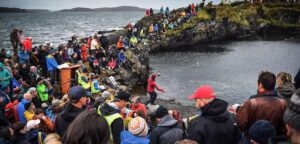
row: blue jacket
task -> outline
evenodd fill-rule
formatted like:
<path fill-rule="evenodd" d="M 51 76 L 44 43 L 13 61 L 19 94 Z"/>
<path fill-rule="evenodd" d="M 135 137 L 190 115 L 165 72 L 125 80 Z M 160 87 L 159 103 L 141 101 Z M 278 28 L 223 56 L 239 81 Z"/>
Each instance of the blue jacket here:
<path fill-rule="evenodd" d="M 25 110 L 25 103 L 30 102 L 29 100 L 23 99 L 22 100 L 17 106 L 17 109 L 18 115 L 20 122 L 22 122 L 26 123 L 27 121 L 24 114 Z"/>
<path fill-rule="evenodd" d="M 29 59 L 29 55 L 28 51 L 19 50 L 18 52 L 18 56 L 21 64 L 26 63 L 27 63 Z"/>
<path fill-rule="evenodd" d="M 125 62 L 125 57 L 124 53 L 118 53 L 118 64 L 120 64 L 124 62 Z"/>
<path fill-rule="evenodd" d="M 149 144 L 150 142 L 150 140 L 146 138 L 134 136 L 134 135 L 127 131 L 122 131 L 121 134 L 121 144 Z"/>
<path fill-rule="evenodd" d="M 155 24 L 154 27 L 154 32 L 158 32 L 158 24 Z"/>
<path fill-rule="evenodd" d="M 10 80 L 12 79 L 12 75 L 10 73 L 6 68 L 6 66 L 5 68 L 1 62 L 0 63 L 0 79 L 3 79 L 1 80 L 0 81 L 0 86 L 4 85 L 8 86 L 6 85 L 10 85 Z"/>
<path fill-rule="evenodd" d="M 50 118 L 51 122 L 54 123 L 57 113 L 56 115 L 52 110 L 51 106 L 47 108 L 46 111 L 46 116 Z"/>
<path fill-rule="evenodd" d="M 52 71 L 58 68 L 58 65 L 55 59 L 52 55 L 48 55 L 46 58 L 47 69 L 48 71 Z"/>

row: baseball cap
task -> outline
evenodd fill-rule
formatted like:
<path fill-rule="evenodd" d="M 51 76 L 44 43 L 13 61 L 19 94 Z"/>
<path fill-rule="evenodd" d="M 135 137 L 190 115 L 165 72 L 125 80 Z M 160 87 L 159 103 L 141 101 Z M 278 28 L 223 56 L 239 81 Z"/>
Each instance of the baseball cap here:
<path fill-rule="evenodd" d="M 201 86 L 197 89 L 193 95 L 188 97 L 188 99 L 193 99 L 204 98 L 208 99 L 206 98 L 216 98 L 216 96 L 212 87 L 208 85 L 205 85 Z"/>
<path fill-rule="evenodd" d="M 69 96 L 71 100 L 78 100 L 82 98 L 83 97 L 91 97 L 92 95 L 90 92 L 86 91 L 83 87 L 79 86 L 76 86 L 72 87 L 69 91 Z"/>
<path fill-rule="evenodd" d="M 131 94 L 130 94 L 126 92 L 120 91 L 122 92 L 119 92 L 115 98 L 117 99 L 115 100 L 123 100 L 129 102 L 130 100 Z"/>

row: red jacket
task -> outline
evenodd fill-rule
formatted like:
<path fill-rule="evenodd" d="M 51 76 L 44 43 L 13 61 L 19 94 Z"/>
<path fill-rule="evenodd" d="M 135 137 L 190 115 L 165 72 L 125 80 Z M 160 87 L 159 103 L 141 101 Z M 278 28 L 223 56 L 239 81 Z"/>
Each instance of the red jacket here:
<path fill-rule="evenodd" d="M 151 76 L 148 80 L 147 91 L 148 92 L 154 92 L 156 88 L 158 91 L 164 92 L 164 90 L 158 86 L 157 85 L 155 81 L 156 75 L 154 74 L 152 75 Z"/>
<path fill-rule="evenodd" d="M 136 106 L 133 104 L 130 105 L 130 109 L 135 112 L 140 111 L 138 110 L 142 110 L 144 113 L 146 117 L 147 115 L 147 110 L 144 104 L 140 103 L 139 102 L 138 106 Z"/>
<path fill-rule="evenodd" d="M 24 48 L 24 50 L 29 50 L 27 51 L 32 52 L 32 43 L 30 39 L 28 38 L 23 42 Z"/>

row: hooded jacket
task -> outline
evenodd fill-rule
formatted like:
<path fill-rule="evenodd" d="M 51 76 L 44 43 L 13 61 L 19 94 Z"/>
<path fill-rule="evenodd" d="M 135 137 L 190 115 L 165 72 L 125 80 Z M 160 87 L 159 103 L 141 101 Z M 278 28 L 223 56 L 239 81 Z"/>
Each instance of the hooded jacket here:
<path fill-rule="evenodd" d="M 117 144 L 121 143 L 120 135 L 123 130 L 124 132 L 124 123 L 122 118 L 117 118 L 119 119 L 114 120 L 111 125 L 111 130 L 113 138 L 114 143 Z M 106 116 L 112 115 L 116 113 L 120 113 L 120 110 L 113 104 L 115 103 L 109 103 L 111 104 L 103 103 L 105 104 L 101 105 L 99 109 L 101 113 L 101 115 L 105 117 Z"/>
<path fill-rule="evenodd" d="M 5 68 L 1 62 L 0 63 L 0 79 L 3 79 L 1 80 L 0 81 L 0 85 L 3 85 L 1 86 L 5 85 L 9 85 L 10 83 L 11 78 L 12 80 L 12 76 L 9 71 Z"/>
<path fill-rule="evenodd" d="M 278 88 L 277 91 L 277 95 L 281 98 L 290 99 L 296 89 L 295 88 L 294 84 L 289 82 L 285 83 L 284 83 L 281 88 Z"/>
<path fill-rule="evenodd" d="M 183 129 L 173 117 L 169 115 L 164 115 L 166 116 L 162 117 L 157 127 L 152 130 L 150 136 L 150 140 L 151 144 L 173 144 L 177 141 L 181 141 L 184 137 L 184 131 Z"/>
<path fill-rule="evenodd" d="M 18 117 L 20 121 L 21 122 L 27 123 L 25 122 L 27 122 L 25 116 L 24 111 L 25 113 L 25 103 L 31 102 L 29 100 L 23 99 L 22 100 L 20 103 L 18 103 L 17 107 Z"/>
<path fill-rule="evenodd" d="M 68 127 L 79 114 L 85 110 L 81 109 L 80 109 L 74 106 L 70 103 L 68 103 L 67 105 L 66 103 L 65 109 L 57 115 L 55 125 L 56 131 L 61 137 L 64 134 Z"/>
<path fill-rule="evenodd" d="M 202 114 L 195 118 L 190 121 L 188 126 L 186 136 L 187 134 L 187 139 L 190 139 L 202 144 L 235 144 L 237 139 L 236 137 L 238 134 L 236 130 L 236 128 L 234 124 L 236 123 L 230 114 L 227 110 L 228 103 L 225 101 L 216 98 L 211 102 L 207 105 L 201 109 Z"/>

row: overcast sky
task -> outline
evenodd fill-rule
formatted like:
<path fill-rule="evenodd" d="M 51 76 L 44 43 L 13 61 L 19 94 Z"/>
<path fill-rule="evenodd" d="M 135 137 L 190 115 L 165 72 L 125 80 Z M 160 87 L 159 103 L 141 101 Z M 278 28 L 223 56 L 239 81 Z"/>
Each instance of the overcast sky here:
<path fill-rule="evenodd" d="M 187 5 L 190 3 L 199 3 L 203 0 L 0 0 L 0 6 L 3 7 L 14 7 L 28 9 L 43 9 L 56 10 L 72 8 L 77 7 L 96 8 L 105 7 L 126 6 L 137 6 L 143 8 L 147 8 L 151 7 L 157 9 L 158 9 L 162 6 L 169 6 L 171 9 L 176 8 L 182 7 Z M 215 4 L 220 2 L 220 0 L 213 0 Z"/>

